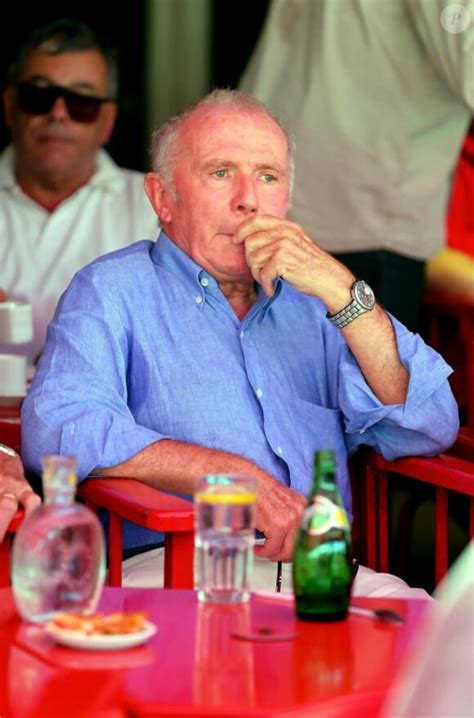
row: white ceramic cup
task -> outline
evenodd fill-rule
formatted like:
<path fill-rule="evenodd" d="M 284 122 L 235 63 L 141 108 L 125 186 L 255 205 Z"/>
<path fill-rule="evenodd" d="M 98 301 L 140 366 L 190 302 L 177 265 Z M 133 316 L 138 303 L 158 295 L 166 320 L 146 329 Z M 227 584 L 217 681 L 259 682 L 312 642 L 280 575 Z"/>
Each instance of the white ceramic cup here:
<path fill-rule="evenodd" d="M 0 397 L 20 397 L 25 395 L 26 389 L 26 356 L 20 355 L 0 354 Z"/>
<path fill-rule="evenodd" d="M 33 337 L 32 309 L 31 304 L 13 301 L 8 301 L 4 302 L 0 302 L 0 342 L 8 344 L 23 344 L 31 341 Z"/>

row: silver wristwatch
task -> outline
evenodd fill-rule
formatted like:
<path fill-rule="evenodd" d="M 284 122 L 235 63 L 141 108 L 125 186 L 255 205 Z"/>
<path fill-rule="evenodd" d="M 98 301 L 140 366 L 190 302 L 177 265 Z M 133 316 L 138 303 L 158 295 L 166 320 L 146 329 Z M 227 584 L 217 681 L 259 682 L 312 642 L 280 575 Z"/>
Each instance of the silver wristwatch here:
<path fill-rule="evenodd" d="M 356 280 L 352 286 L 351 291 L 353 299 L 351 303 L 336 313 L 331 315 L 329 313 L 325 316 L 338 328 L 342 328 L 346 326 L 359 316 L 367 312 L 372 310 L 375 305 L 375 296 L 373 291 L 369 285 L 363 280 Z"/>

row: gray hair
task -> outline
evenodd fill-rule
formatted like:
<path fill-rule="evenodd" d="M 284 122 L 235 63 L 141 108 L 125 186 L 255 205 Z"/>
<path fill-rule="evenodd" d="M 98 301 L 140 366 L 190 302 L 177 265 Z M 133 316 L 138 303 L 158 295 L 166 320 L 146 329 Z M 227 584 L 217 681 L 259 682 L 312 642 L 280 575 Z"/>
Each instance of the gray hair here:
<path fill-rule="evenodd" d="M 163 177 L 165 186 L 177 200 L 174 178 L 177 156 L 177 142 L 184 123 L 200 108 L 206 106 L 217 106 L 230 105 L 243 110 L 257 110 L 269 117 L 279 126 L 287 140 L 288 152 L 290 196 L 293 185 L 294 175 L 294 143 L 289 133 L 282 123 L 269 109 L 266 105 L 252 96 L 241 91 L 228 89 L 215 89 L 202 99 L 188 107 L 180 113 L 173 116 L 155 130 L 152 136 L 151 153 L 152 168 L 155 173 Z"/>
<path fill-rule="evenodd" d="M 119 76 L 116 51 L 99 40 L 90 27 L 81 21 L 68 18 L 63 18 L 39 27 L 30 32 L 19 46 L 8 70 L 8 81 L 10 85 L 16 85 L 20 80 L 23 69 L 30 54 L 34 52 L 40 52 L 51 55 L 60 55 L 69 52 L 91 50 L 97 50 L 103 57 L 107 67 L 107 92 L 110 99 L 117 99 Z"/>

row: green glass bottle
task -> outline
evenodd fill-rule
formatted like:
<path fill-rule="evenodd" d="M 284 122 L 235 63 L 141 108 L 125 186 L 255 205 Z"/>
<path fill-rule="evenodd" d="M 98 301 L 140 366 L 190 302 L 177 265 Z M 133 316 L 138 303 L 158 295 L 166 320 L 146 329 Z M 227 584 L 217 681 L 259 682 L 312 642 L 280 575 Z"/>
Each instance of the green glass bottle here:
<path fill-rule="evenodd" d="M 310 621 L 336 621 L 346 618 L 349 603 L 352 580 L 352 553 L 350 528 L 348 520 L 336 482 L 336 464 L 334 451 L 322 450 L 315 453 L 313 483 L 295 543 L 293 558 L 293 584 L 297 615 L 300 619 Z"/>

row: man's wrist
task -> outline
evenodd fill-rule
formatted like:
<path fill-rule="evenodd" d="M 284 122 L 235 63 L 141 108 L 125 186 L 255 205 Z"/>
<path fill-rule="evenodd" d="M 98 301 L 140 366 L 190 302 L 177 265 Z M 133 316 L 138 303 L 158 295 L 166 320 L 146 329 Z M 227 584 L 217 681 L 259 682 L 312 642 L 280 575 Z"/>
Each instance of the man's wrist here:
<path fill-rule="evenodd" d="M 352 301 L 337 312 L 333 314 L 327 313 L 326 317 L 330 320 L 333 325 L 339 328 L 343 328 L 363 314 L 372 310 L 375 305 L 375 296 L 370 286 L 363 280 L 356 280 L 352 286 L 351 291 Z"/>

